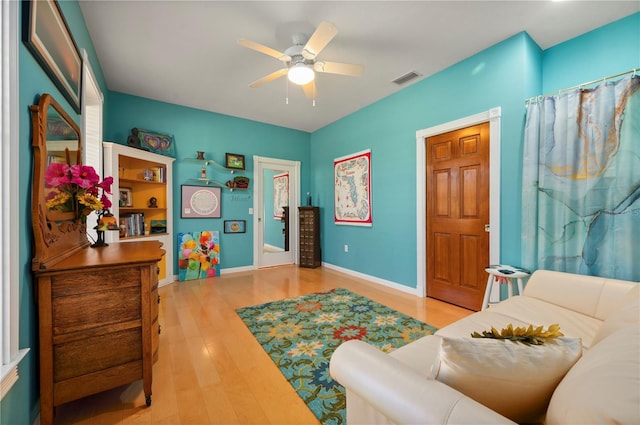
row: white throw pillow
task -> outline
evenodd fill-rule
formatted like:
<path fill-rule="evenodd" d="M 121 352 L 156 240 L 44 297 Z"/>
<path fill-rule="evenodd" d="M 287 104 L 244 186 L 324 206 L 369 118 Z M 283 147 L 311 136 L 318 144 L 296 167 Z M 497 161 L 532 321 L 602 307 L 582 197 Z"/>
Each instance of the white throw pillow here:
<path fill-rule="evenodd" d="M 439 353 L 432 368 L 433 377 L 482 404 L 518 423 L 538 422 L 542 419 L 553 392 L 560 381 L 582 354 L 582 347 L 580 338 L 559 338 L 548 341 L 541 345 L 527 345 L 507 340 L 469 338 L 449 338 L 443 337 Z"/>

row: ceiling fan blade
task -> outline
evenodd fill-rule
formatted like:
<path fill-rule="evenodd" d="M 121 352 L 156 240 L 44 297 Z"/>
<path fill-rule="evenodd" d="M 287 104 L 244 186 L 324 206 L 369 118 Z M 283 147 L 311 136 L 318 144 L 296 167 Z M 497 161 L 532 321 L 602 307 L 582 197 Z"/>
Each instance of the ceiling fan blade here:
<path fill-rule="evenodd" d="M 311 82 L 302 86 L 305 94 L 307 98 L 314 99 L 317 97 L 317 89 L 315 84 L 315 80 L 312 80 Z"/>
<path fill-rule="evenodd" d="M 315 58 L 337 34 L 338 30 L 336 26 L 323 20 L 317 28 L 307 42 L 302 52 L 302 56 L 306 59 L 311 60 Z"/>
<path fill-rule="evenodd" d="M 287 68 L 283 68 L 281 69 L 276 71 L 249 84 L 249 87 L 253 88 L 257 88 L 260 87 L 265 84 L 283 76 L 287 74 L 288 70 Z"/>
<path fill-rule="evenodd" d="M 253 41 L 246 39 L 241 39 L 237 40 L 238 44 L 248 48 L 259 52 L 273 57 L 284 62 L 288 62 L 291 61 L 291 57 L 281 52 Z"/>
<path fill-rule="evenodd" d="M 318 72 L 325 73 L 337 74 L 351 76 L 359 76 L 363 74 L 364 70 L 364 66 L 356 64 L 343 63 L 323 61 L 319 61 L 314 64 L 314 70 Z"/>

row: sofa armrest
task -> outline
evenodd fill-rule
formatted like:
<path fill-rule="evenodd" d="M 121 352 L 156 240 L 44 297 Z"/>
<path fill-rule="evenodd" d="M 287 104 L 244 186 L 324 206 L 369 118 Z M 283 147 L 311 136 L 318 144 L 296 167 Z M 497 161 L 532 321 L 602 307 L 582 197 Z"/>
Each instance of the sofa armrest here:
<path fill-rule="evenodd" d="M 424 378 L 402 362 L 361 341 L 353 340 L 344 343 L 334 351 L 330 363 L 330 375 L 345 387 L 347 391 L 351 391 L 391 421 L 398 424 L 515 424 L 508 419 L 471 399 L 454 389 L 436 380 Z"/>

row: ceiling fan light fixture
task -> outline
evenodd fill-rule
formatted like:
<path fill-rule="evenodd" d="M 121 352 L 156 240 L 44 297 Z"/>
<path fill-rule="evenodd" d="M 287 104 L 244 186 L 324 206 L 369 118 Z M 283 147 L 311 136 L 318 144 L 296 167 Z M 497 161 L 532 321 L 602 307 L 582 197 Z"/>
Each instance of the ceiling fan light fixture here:
<path fill-rule="evenodd" d="M 299 85 L 305 85 L 309 83 L 314 80 L 315 74 L 312 68 L 308 66 L 303 63 L 297 63 L 288 69 L 288 79 L 293 83 Z"/>

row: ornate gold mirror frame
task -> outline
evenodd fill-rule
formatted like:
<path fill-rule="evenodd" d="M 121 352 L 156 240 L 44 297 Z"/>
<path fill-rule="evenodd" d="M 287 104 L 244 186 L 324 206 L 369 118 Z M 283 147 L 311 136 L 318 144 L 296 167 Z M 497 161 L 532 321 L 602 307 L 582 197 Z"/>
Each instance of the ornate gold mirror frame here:
<path fill-rule="evenodd" d="M 43 269 L 85 247 L 89 244 L 86 234 L 86 226 L 78 217 L 77 211 L 72 208 L 68 210 L 48 208 L 47 201 L 51 197 L 54 190 L 47 182 L 47 171 L 53 163 L 73 165 L 82 163 L 82 142 L 79 127 L 50 94 L 42 94 L 37 105 L 30 105 L 32 120 L 32 144 L 34 159 L 32 194 L 32 222 L 35 244 L 35 251 L 32 266 L 34 270 Z"/>

